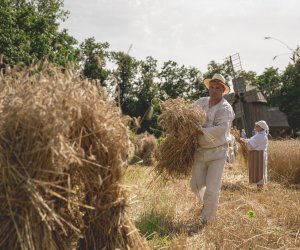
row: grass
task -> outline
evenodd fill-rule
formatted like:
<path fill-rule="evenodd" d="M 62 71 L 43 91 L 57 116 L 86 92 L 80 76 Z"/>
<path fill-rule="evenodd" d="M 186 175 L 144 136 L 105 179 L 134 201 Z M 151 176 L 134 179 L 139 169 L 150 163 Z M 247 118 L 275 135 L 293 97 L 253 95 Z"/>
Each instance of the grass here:
<path fill-rule="evenodd" d="M 153 167 L 129 166 L 124 181 L 130 190 L 134 203 L 129 208 L 129 212 L 139 230 L 147 239 L 151 249 L 300 249 L 300 185 L 282 183 L 270 181 L 263 191 L 257 191 L 256 186 L 249 185 L 247 171 L 243 161 L 238 161 L 233 165 L 226 165 L 224 172 L 220 201 L 217 219 L 204 226 L 200 226 L 199 220 L 201 205 L 190 190 L 188 178 L 168 182 L 158 179 L 154 179 Z"/>

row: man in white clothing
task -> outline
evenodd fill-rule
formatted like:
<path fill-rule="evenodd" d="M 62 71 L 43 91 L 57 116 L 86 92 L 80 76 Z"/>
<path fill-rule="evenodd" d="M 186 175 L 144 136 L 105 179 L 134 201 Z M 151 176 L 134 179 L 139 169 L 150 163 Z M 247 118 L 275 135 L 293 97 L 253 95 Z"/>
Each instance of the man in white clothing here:
<path fill-rule="evenodd" d="M 234 117 L 234 113 L 231 106 L 223 97 L 223 95 L 228 94 L 230 89 L 226 83 L 224 77 L 220 74 L 216 74 L 210 79 L 205 79 L 204 83 L 209 92 L 209 97 L 204 97 L 197 100 L 194 105 L 198 106 L 204 110 L 207 114 L 207 118 L 206 122 L 198 132 L 199 138 L 198 142 L 199 146 L 194 156 L 194 163 L 192 168 L 191 189 L 203 203 L 203 208 L 201 214 L 201 221 L 205 223 L 215 217 L 219 201 L 219 197 L 221 185 L 221 180 L 226 159 L 226 155 L 230 138 L 230 130 Z"/>

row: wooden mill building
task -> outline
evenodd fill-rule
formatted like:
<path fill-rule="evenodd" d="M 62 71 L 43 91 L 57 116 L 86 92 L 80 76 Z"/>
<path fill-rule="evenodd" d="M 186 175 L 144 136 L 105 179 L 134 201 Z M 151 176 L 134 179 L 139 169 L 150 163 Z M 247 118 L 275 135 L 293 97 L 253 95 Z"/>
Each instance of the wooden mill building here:
<path fill-rule="evenodd" d="M 247 137 L 251 137 L 253 132 L 255 122 L 260 120 L 264 120 L 268 123 L 270 130 L 270 134 L 275 137 L 282 136 L 283 131 L 287 133 L 289 132 L 289 127 L 286 115 L 277 108 L 269 108 L 267 105 L 267 101 L 259 89 L 255 86 L 250 85 L 246 85 L 243 78 L 240 77 L 233 80 L 234 92 L 224 96 L 227 101 L 231 104 L 235 112 L 236 117 L 232 124 L 240 130 L 245 129 Z"/>

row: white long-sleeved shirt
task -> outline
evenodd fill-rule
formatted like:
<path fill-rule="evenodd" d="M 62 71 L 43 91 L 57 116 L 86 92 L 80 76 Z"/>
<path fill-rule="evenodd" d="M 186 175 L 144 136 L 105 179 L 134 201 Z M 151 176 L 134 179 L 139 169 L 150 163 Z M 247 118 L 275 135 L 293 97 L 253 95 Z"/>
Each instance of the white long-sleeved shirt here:
<path fill-rule="evenodd" d="M 220 146 L 225 144 L 230 141 L 231 137 L 230 136 L 230 129 L 235 115 L 232 107 L 223 97 L 219 103 L 209 108 L 209 101 L 210 97 L 204 97 L 197 100 L 193 105 L 201 107 L 205 111 L 207 115 L 207 119 L 205 123 L 202 127 L 203 127 L 203 135 L 199 136 L 199 140 L 198 140 L 200 148 L 212 148 Z"/>
<path fill-rule="evenodd" d="M 249 150 L 262 150 L 266 151 L 268 146 L 268 139 L 267 135 L 265 131 L 261 131 L 259 132 L 258 132 L 248 140 L 246 145 Z"/>

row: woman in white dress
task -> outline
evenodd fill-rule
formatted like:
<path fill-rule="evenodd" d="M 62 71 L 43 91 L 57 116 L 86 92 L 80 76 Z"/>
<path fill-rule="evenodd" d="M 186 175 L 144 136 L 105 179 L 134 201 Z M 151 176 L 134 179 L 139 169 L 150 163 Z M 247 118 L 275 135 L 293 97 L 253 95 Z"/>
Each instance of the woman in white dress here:
<path fill-rule="evenodd" d="M 265 121 L 262 120 L 255 123 L 255 128 L 256 134 L 249 139 L 245 139 L 241 138 L 241 142 L 242 141 L 247 144 L 248 152 L 248 159 L 249 179 L 249 183 L 256 184 L 260 191 L 267 182 L 267 157 L 268 139 L 269 127 Z"/>

